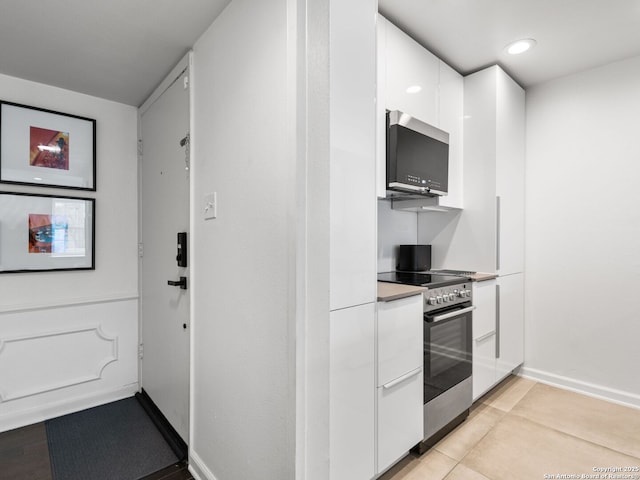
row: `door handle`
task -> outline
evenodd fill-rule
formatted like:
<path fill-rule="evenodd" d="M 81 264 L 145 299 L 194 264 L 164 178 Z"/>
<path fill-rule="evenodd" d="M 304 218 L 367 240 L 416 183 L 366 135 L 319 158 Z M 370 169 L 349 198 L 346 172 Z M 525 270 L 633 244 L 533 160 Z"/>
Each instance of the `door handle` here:
<path fill-rule="evenodd" d="M 432 321 L 435 323 L 443 320 L 451 318 L 468 313 L 476 309 L 476 306 L 470 306 L 472 307 L 468 307 L 457 310 L 444 314 L 433 317 Z"/>
<path fill-rule="evenodd" d="M 187 277 L 180 277 L 180 281 L 172 281 L 170 280 L 166 283 L 171 286 L 178 286 L 182 289 L 186 290 L 187 288 Z"/>
<path fill-rule="evenodd" d="M 383 388 L 388 389 L 389 389 L 416 375 L 422 372 L 422 367 L 420 367 L 403 375 L 383 385 Z"/>
<path fill-rule="evenodd" d="M 496 331 L 494 330 L 493 330 L 475 339 L 476 343 L 479 343 L 491 337 L 492 336 L 496 335 Z"/>

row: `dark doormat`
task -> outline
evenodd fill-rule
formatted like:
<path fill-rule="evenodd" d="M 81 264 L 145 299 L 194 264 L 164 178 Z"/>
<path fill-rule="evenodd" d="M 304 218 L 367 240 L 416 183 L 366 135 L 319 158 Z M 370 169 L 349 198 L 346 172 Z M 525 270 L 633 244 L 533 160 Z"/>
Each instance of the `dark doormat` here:
<path fill-rule="evenodd" d="M 52 470 L 54 480 L 136 480 L 177 462 L 178 458 L 135 397 L 118 401 L 50 420 L 45 422 Z"/>

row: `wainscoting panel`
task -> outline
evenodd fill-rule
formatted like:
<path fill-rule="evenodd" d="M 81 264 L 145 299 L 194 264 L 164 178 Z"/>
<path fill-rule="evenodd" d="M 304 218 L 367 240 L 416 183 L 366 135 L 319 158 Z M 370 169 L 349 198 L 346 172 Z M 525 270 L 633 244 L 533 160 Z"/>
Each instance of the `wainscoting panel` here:
<path fill-rule="evenodd" d="M 67 331 L 44 334 L 37 334 L 10 339 L 0 338 L 0 401 L 12 400 L 101 379 L 104 367 L 118 359 L 117 338 L 111 338 L 101 331 L 101 326 L 97 325 L 89 328 L 73 329 Z"/>
<path fill-rule="evenodd" d="M 122 300 L 92 301 L 85 304 L 45 307 L 21 311 L 0 313 L 0 432 L 132 395 L 138 389 L 138 299 L 129 297 Z"/>

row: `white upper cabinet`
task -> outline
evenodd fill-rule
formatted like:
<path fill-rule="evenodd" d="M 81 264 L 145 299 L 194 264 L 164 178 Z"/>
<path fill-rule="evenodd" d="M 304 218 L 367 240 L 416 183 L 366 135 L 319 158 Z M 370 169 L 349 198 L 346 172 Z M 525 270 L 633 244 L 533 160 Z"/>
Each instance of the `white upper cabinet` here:
<path fill-rule="evenodd" d="M 438 95 L 439 73 L 439 59 L 428 51 L 391 23 L 387 21 L 386 44 L 386 94 L 385 101 L 387 110 L 399 110 L 436 127 L 438 123 Z"/>
<path fill-rule="evenodd" d="M 439 205 L 454 208 L 463 208 L 463 127 L 464 81 L 463 77 L 446 63 L 439 61 L 439 120 L 437 127 L 449 133 L 449 190 L 448 195 L 439 198 Z"/>
<path fill-rule="evenodd" d="M 496 194 L 499 199 L 497 239 L 498 243 L 496 271 L 502 275 L 522 272 L 524 268 L 524 198 L 525 180 L 524 176 L 525 162 L 525 91 L 502 71 L 498 69 L 496 78 L 498 95 L 496 99 L 497 104 L 496 129 Z"/>
<path fill-rule="evenodd" d="M 376 69 L 376 2 L 372 0 L 354 0 L 347 2 L 336 1 L 331 3 L 330 60 L 330 233 L 330 306 L 332 310 L 376 301 L 376 245 L 375 154 L 376 136 L 375 109 L 376 91 L 375 87 Z"/>
<path fill-rule="evenodd" d="M 493 66 L 464 78 L 464 185 L 465 205 L 474 210 L 461 219 L 462 227 L 458 233 L 463 239 L 452 243 L 459 252 L 452 251 L 448 253 L 455 264 L 457 257 L 463 258 L 468 269 L 487 272 L 496 272 L 501 275 L 522 272 L 524 268 L 524 147 L 525 93 L 499 66 Z M 469 257 L 470 250 L 474 256 Z"/>
<path fill-rule="evenodd" d="M 379 198 L 386 198 L 386 129 L 385 110 L 399 110 L 449 133 L 450 137 L 449 174 L 449 195 L 435 198 L 425 197 L 423 204 L 458 208 L 462 208 L 462 155 L 463 77 L 382 16 L 378 16 L 377 45 L 378 50 L 377 89 L 377 192 Z"/>

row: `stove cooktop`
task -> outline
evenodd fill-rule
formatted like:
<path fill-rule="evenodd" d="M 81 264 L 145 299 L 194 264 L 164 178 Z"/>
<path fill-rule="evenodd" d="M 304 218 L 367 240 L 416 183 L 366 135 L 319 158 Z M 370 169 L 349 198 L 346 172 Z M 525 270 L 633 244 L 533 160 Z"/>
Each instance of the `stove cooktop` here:
<path fill-rule="evenodd" d="M 432 272 L 425 273 L 415 272 L 408 272 L 395 271 L 391 272 L 378 273 L 378 281 L 392 283 L 397 283 L 432 288 L 457 284 L 470 280 L 460 276 L 448 275 Z"/>

